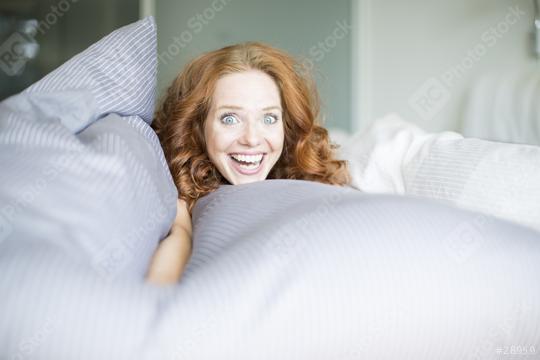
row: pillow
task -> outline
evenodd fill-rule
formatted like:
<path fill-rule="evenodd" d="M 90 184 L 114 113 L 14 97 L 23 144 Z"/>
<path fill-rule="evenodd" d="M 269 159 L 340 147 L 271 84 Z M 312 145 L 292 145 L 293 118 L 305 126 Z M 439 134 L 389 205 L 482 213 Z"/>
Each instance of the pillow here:
<path fill-rule="evenodd" d="M 455 132 L 428 133 L 416 126 L 403 120 L 397 114 L 391 114 L 378 120 L 363 133 L 356 134 L 343 144 L 340 156 L 349 161 L 353 182 L 352 186 L 365 192 L 402 194 L 435 199 L 446 203 L 492 215 L 528 226 L 540 231 L 540 154 L 540 147 L 496 142 L 465 137 Z"/>
<path fill-rule="evenodd" d="M 0 292 L 3 296 L 0 311 L 0 358 L 23 358 L 30 350 L 36 359 L 340 359 L 457 359 L 470 358 L 495 359 L 497 350 L 514 345 L 531 354 L 531 347 L 538 347 L 540 314 L 540 237 L 536 232 L 510 223 L 427 200 L 401 196 L 364 194 L 352 189 L 299 180 L 269 180 L 239 185 L 225 185 L 198 201 L 193 212 L 193 252 L 180 284 L 162 288 L 125 281 L 114 283 L 102 282 L 96 274 L 39 243 L 33 247 L 9 245 L 0 250 Z"/>
<path fill-rule="evenodd" d="M 47 244 L 78 263 L 85 264 L 108 280 L 126 278 L 141 280 L 158 241 L 168 232 L 176 211 L 177 192 L 156 135 L 149 126 L 155 97 L 156 53 L 156 29 L 151 17 L 115 31 L 66 63 L 22 93 L 11 97 L 0 104 L 0 182 L 0 245 L 32 247 Z"/>
<path fill-rule="evenodd" d="M 91 92 L 96 105 L 92 107 L 92 116 L 87 119 L 62 119 L 64 125 L 74 132 L 79 131 L 97 119 L 109 113 L 116 113 L 122 115 L 137 115 L 150 124 L 153 116 L 156 91 L 156 74 L 157 70 L 156 43 L 156 28 L 152 16 L 116 30 L 71 59 L 24 91 L 33 94 L 43 94 L 60 91 L 81 92 Z"/>

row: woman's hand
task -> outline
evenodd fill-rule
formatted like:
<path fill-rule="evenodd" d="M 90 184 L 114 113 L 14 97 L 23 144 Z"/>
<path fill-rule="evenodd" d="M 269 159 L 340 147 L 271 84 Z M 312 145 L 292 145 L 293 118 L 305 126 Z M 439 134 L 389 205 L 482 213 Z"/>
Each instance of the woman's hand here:
<path fill-rule="evenodd" d="M 187 204 L 184 200 L 177 199 L 177 213 L 168 236 L 160 242 L 157 249 L 152 258 L 147 277 L 147 281 L 158 284 L 170 284 L 178 282 L 190 257 L 192 249 L 192 226 Z"/>

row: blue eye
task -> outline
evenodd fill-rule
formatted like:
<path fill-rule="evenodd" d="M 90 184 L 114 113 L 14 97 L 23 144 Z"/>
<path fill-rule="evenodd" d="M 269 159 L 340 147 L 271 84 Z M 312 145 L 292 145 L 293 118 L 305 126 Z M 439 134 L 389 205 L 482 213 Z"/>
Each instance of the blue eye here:
<path fill-rule="evenodd" d="M 275 124 L 273 123 L 277 122 L 277 116 L 276 116 L 272 114 L 266 114 L 264 118 L 264 123 L 268 125 Z"/>
<path fill-rule="evenodd" d="M 232 125 L 237 123 L 239 121 L 231 114 L 224 114 L 221 118 L 221 122 L 227 125 Z"/>

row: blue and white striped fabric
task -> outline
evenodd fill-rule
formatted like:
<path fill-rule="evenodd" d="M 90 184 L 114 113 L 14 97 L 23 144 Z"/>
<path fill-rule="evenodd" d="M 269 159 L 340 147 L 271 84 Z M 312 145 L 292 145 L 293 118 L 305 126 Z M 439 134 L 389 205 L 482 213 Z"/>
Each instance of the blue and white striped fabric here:
<path fill-rule="evenodd" d="M 120 358 L 137 347 L 141 338 L 134 335 L 131 340 L 116 344 L 107 340 L 109 327 L 99 329 L 101 343 L 95 342 L 82 357 L 77 354 L 90 344 L 64 342 L 72 335 L 83 336 L 96 330 L 90 323 L 110 320 L 126 324 L 131 319 L 145 324 L 133 330 L 146 330 L 156 304 L 152 299 L 152 288 L 145 289 L 147 307 L 141 305 L 136 294 L 123 289 L 140 285 L 158 241 L 167 233 L 175 214 L 177 193 L 156 135 L 149 126 L 154 108 L 156 67 L 156 29 L 151 17 L 114 32 L 72 59 L 22 93 L 0 102 L 0 313 L 0 359 L 19 359 L 31 357 L 41 359 Z M 117 302 L 118 309 L 107 299 L 128 296 L 132 304 Z M 85 316 L 85 321 L 78 321 L 77 316 Z"/>
<path fill-rule="evenodd" d="M 27 91 L 0 104 L 0 359 L 86 360 L 269 359 L 497 359 L 512 346 L 521 346 L 522 352 L 540 351 L 540 239 L 537 232 L 476 213 L 466 212 L 425 200 L 383 195 L 366 195 L 355 190 L 299 180 L 271 180 L 235 186 L 225 185 L 198 201 L 193 213 L 193 254 L 179 285 L 159 288 L 141 281 L 151 254 L 173 219 L 177 194 L 155 134 L 141 118 L 149 114 L 149 97 L 121 97 L 116 83 L 104 93 L 90 85 L 105 84 L 81 75 L 79 86 L 61 77 L 61 68 Z M 156 37 L 151 20 L 145 20 L 111 34 L 100 43 L 112 47 L 136 38 Z M 131 94 L 144 94 L 144 83 L 139 83 Z M 72 59 L 70 77 L 77 73 L 77 63 Z M 93 53 L 108 52 L 95 44 Z M 111 69 L 94 72 L 112 76 Z"/>
<path fill-rule="evenodd" d="M 91 92 L 96 105 L 92 107 L 92 117 L 87 122 L 80 119 L 75 123 L 63 124 L 74 131 L 78 131 L 96 119 L 110 113 L 114 113 L 122 115 L 137 115 L 150 124 L 153 116 L 156 91 L 157 52 L 156 28 L 152 16 L 118 29 L 80 53 L 27 89 L 25 93 L 47 93 L 61 91 Z"/>
<path fill-rule="evenodd" d="M 24 241 L 32 242 L 41 237 L 63 249 L 70 256 L 101 270 L 109 276 L 141 276 L 160 237 L 167 233 L 174 215 L 177 193 L 156 135 L 145 121 L 150 122 L 154 104 L 156 68 L 156 30 L 152 17 L 117 30 L 73 58 L 22 93 L 8 99 L 0 104 L 0 154 L 1 168 L 0 211 L 4 232 L 4 243 L 17 245 Z"/>
<path fill-rule="evenodd" d="M 500 359 L 499 355 L 517 343 L 529 353 L 537 351 L 540 340 L 540 240 L 536 232 L 478 214 L 462 211 L 433 202 L 388 195 L 366 195 L 353 190 L 297 180 L 270 180 L 235 186 L 223 186 L 198 202 L 194 210 L 194 250 L 184 276 L 178 285 L 160 289 L 134 282 L 107 282 L 99 275 L 70 260 L 61 252 L 42 243 L 4 248 L 0 263 L 2 300 L 0 330 L 0 354 L 1 358 L 68 359 L 194 359 L 389 359 Z"/>

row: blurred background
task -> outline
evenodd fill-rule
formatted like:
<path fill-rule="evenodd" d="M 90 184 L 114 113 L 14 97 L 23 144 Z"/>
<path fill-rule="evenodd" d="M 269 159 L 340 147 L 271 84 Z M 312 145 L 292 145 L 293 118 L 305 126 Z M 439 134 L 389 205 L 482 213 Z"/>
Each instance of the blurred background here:
<path fill-rule="evenodd" d="M 540 23 L 537 0 L 412 0 L 407 2 L 396 0 L 273 0 L 16 0 L 0 0 L 0 100 L 17 93 L 114 29 L 148 15 L 154 15 L 158 28 L 158 84 L 160 95 L 189 60 L 203 52 L 246 40 L 263 41 L 288 51 L 312 69 L 319 88 L 323 105 L 324 125 L 336 133 L 350 134 L 364 129 L 374 120 L 392 112 L 428 131 L 435 132 L 450 130 L 469 136 L 518 143 L 540 144 L 540 81 L 538 55 L 540 51 Z M 3 66 L 5 49 L 17 43 L 18 53 L 25 57 L 24 66 L 17 68 Z"/>
<path fill-rule="evenodd" d="M 0 0 L 0 100 L 21 91 L 60 65 L 67 60 L 110 32 L 118 27 L 137 20 L 139 16 L 139 0 L 60 0 Z M 26 55 L 28 59 L 21 67 L 9 68 L 2 66 L 8 60 L 5 47 L 15 44 L 17 52 Z"/>

